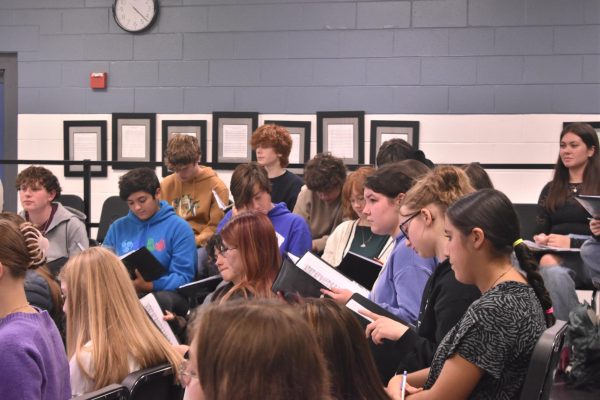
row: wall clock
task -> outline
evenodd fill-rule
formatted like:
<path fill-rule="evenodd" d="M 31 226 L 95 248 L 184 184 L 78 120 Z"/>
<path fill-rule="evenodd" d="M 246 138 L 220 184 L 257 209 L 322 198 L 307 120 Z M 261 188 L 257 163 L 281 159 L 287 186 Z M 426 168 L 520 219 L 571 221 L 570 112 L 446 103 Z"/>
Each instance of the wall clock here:
<path fill-rule="evenodd" d="M 158 0 L 115 0 L 113 6 L 113 14 L 115 21 L 119 27 L 128 32 L 135 33 L 143 32 L 151 27 L 156 22 L 159 8 Z"/>

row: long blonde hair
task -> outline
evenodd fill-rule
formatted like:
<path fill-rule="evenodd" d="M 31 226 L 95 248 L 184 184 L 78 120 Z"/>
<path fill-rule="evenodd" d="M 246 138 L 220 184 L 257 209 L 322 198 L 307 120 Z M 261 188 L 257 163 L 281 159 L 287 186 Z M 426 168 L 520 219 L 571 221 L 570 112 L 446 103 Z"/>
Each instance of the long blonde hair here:
<path fill-rule="evenodd" d="M 118 258 L 111 252 L 100 247 L 93 247 L 71 258 L 65 265 L 61 274 L 61 279 L 67 290 L 65 303 L 67 318 L 67 354 L 69 358 L 75 356 L 80 369 L 95 382 L 95 389 L 114 383 L 120 383 L 129 373 L 129 358 L 133 359 L 143 369 L 166 362 L 171 363 L 175 374 L 182 359 L 160 332 L 149 319 L 139 301 L 126 269 Z M 90 340 L 92 344 L 91 354 L 93 375 L 83 367 L 81 360 L 82 349 Z"/>

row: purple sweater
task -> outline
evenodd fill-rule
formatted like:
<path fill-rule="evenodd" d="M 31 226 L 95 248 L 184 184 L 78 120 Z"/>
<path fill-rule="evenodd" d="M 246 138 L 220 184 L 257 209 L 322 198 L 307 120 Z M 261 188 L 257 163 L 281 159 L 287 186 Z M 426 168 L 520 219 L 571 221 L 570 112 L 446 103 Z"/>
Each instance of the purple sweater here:
<path fill-rule="evenodd" d="M 71 395 L 69 369 L 66 353 L 58 331 L 54 323 L 46 311 L 41 311 L 35 314 L 23 313 L 13 313 L 0 320 L 0 352 L 2 359 L 0 363 L 0 399 L 26 399 L 61 400 L 70 399 Z"/>

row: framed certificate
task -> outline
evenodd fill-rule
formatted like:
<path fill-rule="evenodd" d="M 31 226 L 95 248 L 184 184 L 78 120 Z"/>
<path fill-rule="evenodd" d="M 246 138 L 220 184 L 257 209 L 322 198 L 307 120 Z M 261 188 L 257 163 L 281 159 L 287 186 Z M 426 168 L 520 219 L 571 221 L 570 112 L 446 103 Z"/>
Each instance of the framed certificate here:
<path fill-rule="evenodd" d="M 419 121 L 399 121 L 371 120 L 370 145 L 370 162 L 375 165 L 376 155 L 382 143 L 392 139 L 402 139 L 412 145 L 413 149 L 418 150 L 419 148 Z"/>
<path fill-rule="evenodd" d="M 253 132 L 258 126 L 258 113 L 250 112 L 215 112 L 213 115 L 213 154 L 212 161 L 219 169 L 234 169 L 238 164 L 243 163 L 250 162 L 252 155 L 250 143 L 250 138 Z"/>
<path fill-rule="evenodd" d="M 79 161 L 87 160 L 96 161 L 106 161 L 107 157 L 107 121 L 63 121 L 63 134 L 64 160 Z M 64 165 L 64 175 L 68 177 L 81 177 L 84 173 L 83 165 Z M 91 176 L 98 177 L 107 177 L 107 171 L 106 165 L 91 165 Z"/>
<path fill-rule="evenodd" d="M 207 148 L 207 120 L 162 120 L 162 156 L 163 160 L 162 173 L 163 177 L 170 175 L 171 173 L 164 164 L 165 156 L 169 139 L 175 135 L 180 134 L 194 136 L 196 137 L 200 146 L 200 163 L 205 164 L 207 160 L 206 154 Z"/>
<path fill-rule="evenodd" d="M 112 143 L 113 169 L 131 169 L 138 166 L 135 162 L 154 162 L 156 149 L 156 115 L 144 113 L 114 113 L 112 116 Z"/>
<path fill-rule="evenodd" d="M 342 159 L 345 164 L 364 164 L 364 111 L 355 111 L 353 112 L 317 112 L 317 153 L 329 152 L 334 156 Z"/>

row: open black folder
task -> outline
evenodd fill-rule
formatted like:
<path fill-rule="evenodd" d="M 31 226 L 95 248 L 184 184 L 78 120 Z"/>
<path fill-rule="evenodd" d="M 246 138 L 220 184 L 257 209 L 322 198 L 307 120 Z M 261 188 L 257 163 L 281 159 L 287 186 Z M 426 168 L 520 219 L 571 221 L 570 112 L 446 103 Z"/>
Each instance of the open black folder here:
<path fill-rule="evenodd" d="M 355 281 L 366 288 L 372 288 L 383 267 L 382 264 L 372 259 L 367 258 L 353 252 L 349 251 L 344 257 L 337 268 L 339 271 L 349 278 Z"/>
<path fill-rule="evenodd" d="M 281 292 L 284 296 L 293 295 L 298 295 L 302 297 L 312 297 L 319 298 L 322 294 L 320 290 L 328 288 L 315 279 L 299 267 L 291 260 L 286 256 L 283 261 L 282 265 L 277 277 L 272 286 L 272 291 L 275 293 Z"/>
<path fill-rule="evenodd" d="M 590 215 L 594 218 L 600 219 L 600 196 L 582 195 L 578 195 L 574 197 L 586 210 Z"/>
<path fill-rule="evenodd" d="M 140 247 L 140 248 L 131 252 L 124 254 L 120 258 L 123 263 L 128 269 L 131 279 L 135 279 L 135 270 L 138 270 L 145 281 L 154 281 L 167 273 L 167 271 L 163 265 L 158 261 L 146 247 Z"/>

